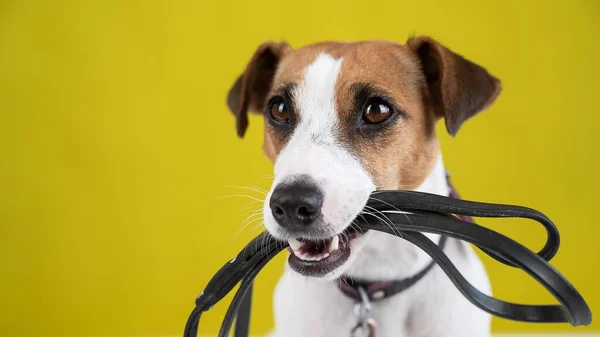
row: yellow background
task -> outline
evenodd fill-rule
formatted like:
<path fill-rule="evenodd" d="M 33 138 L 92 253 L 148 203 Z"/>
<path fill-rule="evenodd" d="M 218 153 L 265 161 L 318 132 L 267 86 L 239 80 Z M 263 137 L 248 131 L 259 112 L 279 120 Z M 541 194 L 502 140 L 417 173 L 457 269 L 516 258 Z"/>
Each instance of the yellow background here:
<path fill-rule="evenodd" d="M 225 105 L 225 94 L 258 45 L 267 39 L 285 39 L 295 47 L 322 40 L 388 39 L 403 42 L 410 34 L 429 34 L 457 52 L 486 67 L 503 81 L 504 90 L 494 107 L 467 123 L 453 140 L 439 127 L 446 163 L 463 198 L 527 205 L 545 211 L 559 226 L 564 244 L 553 263 L 582 293 L 598 316 L 600 309 L 600 293 L 597 289 L 599 229 L 598 208 L 600 139 L 598 135 L 600 5 L 598 1 L 316 1 L 0 1 L 0 272 L 1 288 L 0 336 L 142 336 L 179 335 L 195 299 L 212 274 L 256 233 L 253 223 L 237 233 L 244 219 L 261 204 L 243 197 L 220 198 L 241 193 L 261 198 L 260 193 L 237 189 L 232 185 L 270 187 L 271 166 L 262 153 L 262 122 L 253 116 L 247 137 L 240 141 L 235 135 L 233 119 Z M 549 303 L 553 301 L 540 287 L 523 274 L 485 259 L 497 297 L 529 303 Z M 283 255 L 258 278 L 253 313 L 253 333 L 264 333 L 272 325 L 270 293 L 282 269 Z M 527 221 L 481 221 L 537 249 L 543 241 L 543 231 Z M 566 325 L 532 325 L 494 319 L 495 331 L 590 331 L 597 327 L 574 329 Z M 221 304 L 203 318 L 202 332 L 215 334 L 227 304 Z"/>

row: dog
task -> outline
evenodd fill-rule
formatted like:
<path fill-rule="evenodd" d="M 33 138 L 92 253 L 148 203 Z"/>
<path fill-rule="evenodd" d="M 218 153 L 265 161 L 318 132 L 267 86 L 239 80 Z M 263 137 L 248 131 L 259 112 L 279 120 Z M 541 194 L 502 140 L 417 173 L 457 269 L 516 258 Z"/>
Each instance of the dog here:
<path fill-rule="evenodd" d="M 274 294 L 275 327 L 270 333 L 270 337 L 348 337 L 358 322 L 354 312 L 357 300 L 340 290 L 339 279 L 382 283 L 409 279 L 424 270 L 425 274 L 407 289 L 372 303 L 371 317 L 376 323 L 377 337 L 484 337 L 490 335 L 491 317 L 466 300 L 439 267 L 426 268 L 432 259 L 413 244 L 394 236 L 372 230 L 362 234 L 352 222 L 365 211 L 366 202 L 376 190 L 414 190 L 447 196 L 451 193 L 435 128 L 437 121 L 443 119 L 448 133 L 454 137 L 463 123 L 492 104 L 501 91 L 500 81 L 483 68 L 452 51 L 429 36 L 409 37 L 405 45 L 389 41 L 322 42 L 295 49 L 284 42 L 267 42 L 259 46 L 242 73 L 229 90 L 226 103 L 236 119 L 237 136 L 243 137 L 248 127 L 248 112 L 264 114 L 264 152 L 274 164 L 274 180 L 264 202 L 264 225 L 269 233 L 278 239 L 288 241 L 290 256 Z M 483 293 L 491 294 L 490 284 L 482 263 L 468 244 L 448 238 L 443 249 L 465 278 Z M 431 241 L 440 242 L 439 235 L 428 234 Z"/>

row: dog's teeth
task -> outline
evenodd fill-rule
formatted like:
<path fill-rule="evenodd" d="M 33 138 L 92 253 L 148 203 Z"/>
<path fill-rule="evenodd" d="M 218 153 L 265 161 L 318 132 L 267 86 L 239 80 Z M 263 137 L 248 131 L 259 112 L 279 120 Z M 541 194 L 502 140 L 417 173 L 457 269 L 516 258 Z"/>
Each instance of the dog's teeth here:
<path fill-rule="evenodd" d="M 330 253 L 338 249 L 339 247 L 339 236 L 337 235 L 334 237 L 333 237 L 329 246 L 328 252 Z"/>
<path fill-rule="evenodd" d="M 294 255 L 298 258 L 305 261 L 319 261 L 324 259 L 330 256 L 330 252 L 334 251 L 334 250 L 338 249 L 339 245 L 339 239 L 336 235 L 331 241 L 327 251 L 318 255 L 313 255 L 306 252 L 303 252 L 301 248 L 305 243 L 293 238 L 288 240 L 289 246 L 288 250 Z"/>
<path fill-rule="evenodd" d="M 300 241 L 296 239 L 289 239 L 288 242 L 293 251 L 299 251 L 303 243 Z"/>
<path fill-rule="evenodd" d="M 299 251 L 297 255 L 296 253 L 296 256 L 303 260 L 307 261 L 311 261 L 315 259 L 307 254 L 301 253 Z"/>
<path fill-rule="evenodd" d="M 317 257 L 317 259 L 315 260 L 319 261 L 324 259 L 330 256 L 330 254 L 329 253 L 325 253 L 324 255 Z"/>
<path fill-rule="evenodd" d="M 306 261 L 320 261 L 330 256 L 330 253 L 326 253 L 321 255 L 311 255 L 304 253 L 303 253 L 300 251 L 293 251 L 294 255 L 300 259 Z"/>

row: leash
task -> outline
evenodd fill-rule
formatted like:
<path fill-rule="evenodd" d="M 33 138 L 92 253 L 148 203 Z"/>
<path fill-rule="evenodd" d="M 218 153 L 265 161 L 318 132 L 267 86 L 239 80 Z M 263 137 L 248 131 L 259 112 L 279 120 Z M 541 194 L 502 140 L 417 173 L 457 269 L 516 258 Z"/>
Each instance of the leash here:
<path fill-rule="evenodd" d="M 250 318 L 251 310 L 252 290 L 252 286 L 250 286 L 245 297 L 244 297 L 237 315 L 235 328 L 234 333 L 234 337 L 248 337 L 249 335 Z"/>
<path fill-rule="evenodd" d="M 374 193 L 378 199 L 370 199 L 367 205 L 385 213 L 391 223 L 365 213 L 355 220 L 362 230 L 376 230 L 400 237 L 414 244 L 428 254 L 445 273 L 461 293 L 474 305 L 492 315 L 511 320 L 536 323 L 569 323 L 573 327 L 591 325 L 592 315 L 589 307 L 581 295 L 567 279 L 548 263 L 558 251 L 560 238 L 557 228 L 545 215 L 533 209 L 517 206 L 476 202 L 457 199 L 427 193 L 408 191 L 379 191 Z M 544 287 L 560 303 L 552 305 L 527 305 L 502 301 L 480 292 L 465 279 L 438 245 L 426 237 L 422 232 L 442 235 L 471 243 L 486 254 L 503 264 L 523 270 Z M 199 323 L 202 313 L 209 310 L 239 284 L 240 285 L 225 315 L 218 337 L 227 337 L 238 312 L 252 285 L 253 280 L 269 261 L 288 246 L 287 242 L 279 242 L 264 231 L 248 244 L 235 258 L 224 265 L 212 278 L 201 295 L 197 297 L 195 307 L 189 317 L 184 332 L 183 337 L 196 337 Z M 522 218 L 536 221 L 546 229 L 547 241 L 537 254 L 507 237 L 490 229 L 459 219 L 458 215 L 473 217 L 504 218 Z M 360 323 L 361 327 L 368 326 L 368 317 Z M 400 214 L 396 211 L 409 212 Z"/>
<path fill-rule="evenodd" d="M 336 283 L 341 292 L 357 302 L 364 302 L 364 296 L 361 296 L 361 288 L 367 295 L 370 302 L 379 301 L 398 294 L 408 289 L 422 279 L 436 265 L 433 260 L 420 271 L 414 275 L 400 280 L 384 281 L 375 282 L 371 281 L 359 280 L 342 275 Z M 449 190 L 448 197 L 456 199 L 460 198 L 451 181 L 449 173 L 446 172 L 446 179 Z M 447 236 L 441 236 L 440 240 L 438 244 L 440 250 L 443 250 L 447 241 Z M 474 223 L 473 217 L 462 215 L 457 216 L 464 221 Z M 246 314 L 242 309 L 239 314 L 241 316 Z M 234 337 L 244 337 L 240 335 Z"/>

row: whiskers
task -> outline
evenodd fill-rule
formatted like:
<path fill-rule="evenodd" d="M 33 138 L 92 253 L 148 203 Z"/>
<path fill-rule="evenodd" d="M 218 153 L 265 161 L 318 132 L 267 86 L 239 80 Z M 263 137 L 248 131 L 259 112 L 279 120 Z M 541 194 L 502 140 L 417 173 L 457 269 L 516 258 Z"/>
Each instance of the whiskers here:
<path fill-rule="evenodd" d="M 255 249 L 259 250 L 270 259 L 272 258 L 272 245 L 275 245 L 276 251 L 285 248 L 286 242 L 275 239 L 268 233 L 265 233 L 264 224 L 264 219 L 263 212 L 265 200 L 268 194 L 268 191 L 262 188 L 254 186 L 235 186 L 229 185 L 228 187 L 234 188 L 240 190 L 248 191 L 248 194 L 234 194 L 216 198 L 219 200 L 230 198 L 243 198 L 250 199 L 251 201 L 246 210 L 237 216 L 238 221 L 245 217 L 233 238 L 234 239 L 238 237 L 241 232 L 250 227 L 252 232 L 259 232 L 260 234 L 264 234 L 260 239 L 256 241 L 256 245 Z M 266 178 L 273 178 L 272 175 Z"/>
<path fill-rule="evenodd" d="M 374 200 L 385 204 L 391 207 L 394 211 L 384 210 L 385 211 L 380 211 L 380 213 L 385 213 L 385 212 L 397 214 L 403 214 L 409 222 L 412 226 L 413 225 L 412 221 L 408 215 L 406 214 L 411 212 L 406 212 L 399 209 L 399 208 L 392 204 L 383 200 L 373 197 L 368 198 L 371 200 Z"/>
<path fill-rule="evenodd" d="M 356 219 L 351 222 L 350 227 L 354 228 L 354 229 L 362 234 L 365 234 L 365 232 L 359 225 L 357 220 Z"/>
<path fill-rule="evenodd" d="M 228 198 L 239 197 L 248 198 L 255 201 L 262 203 L 264 203 L 264 201 L 268 193 L 268 191 L 264 189 L 258 187 L 250 186 L 244 186 L 228 185 L 227 187 L 235 188 L 245 190 L 252 191 L 260 194 L 259 198 L 248 194 L 233 194 L 215 198 L 215 200 L 220 200 Z"/>
<path fill-rule="evenodd" d="M 245 219 L 242 221 L 240 226 L 234 236 L 234 239 L 245 229 L 252 224 L 252 233 L 264 227 L 264 222 L 263 211 L 264 203 L 268 193 L 268 191 L 259 187 L 251 186 L 239 186 L 229 185 L 229 187 L 250 192 L 249 194 L 241 193 L 233 194 L 215 198 L 215 200 L 221 200 L 229 198 L 245 198 L 251 200 L 250 209 L 243 212 L 238 216 L 238 220 L 245 215 Z"/>
<path fill-rule="evenodd" d="M 368 222 L 368 221 L 365 217 L 365 215 L 371 216 L 375 218 L 384 224 L 391 229 L 393 233 L 397 236 L 402 237 L 401 233 L 395 227 L 393 222 L 382 212 L 370 206 L 366 205 L 365 208 L 367 210 L 373 210 L 371 211 L 363 211 L 359 214 L 364 220 Z"/>
<path fill-rule="evenodd" d="M 264 199 L 260 199 L 246 194 L 231 194 L 233 195 L 229 195 L 215 198 L 214 200 L 220 200 L 230 198 L 239 197 L 243 197 L 248 198 L 255 201 L 260 202 L 264 202 Z"/>
<path fill-rule="evenodd" d="M 287 242 L 277 239 L 274 237 L 269 233 L 265 231 L 263 231 L 264 234 L 261 241 L 259 249 L 260 248 L 263 252 L 266 248 L 266 255 L 269 260 L 273 258 L 274 257 L 271 253 L 271 244 L 275 244 L 275 255 L 282 250 L 287 246 Z"/>
<path fill-rule="evenodd" d="M 413 225 L 412 221 L 407 214 L 412 214 L 409 212 L 403 211 L 396 206 L 392 204 L 381 199 L 375 197 L 378 193 L 382 193 L 384 191 L 374 191 L 369 199 L 375 201 L 382 203 L 390 207 L 392 210 L 378 210 L 371 206 L 366 205 L 364 210 L 359 214 L 363 219 L 368 222 L 365 217 L 365 215 L 371 216 L 375 218 L 389 227 L 396 236 L 402 237 L 400 230 L 397 229 L 393 222 L 385 213 L 392 214 L 401 214 L 405 217 L 411 225 Z"/>
<path fill-rule="evenodd" d="M 229 185 L 229 187 L 247 190 L 254 191 L 264 196 L 268 195 L 268 191 L 264 189 L 258 187 L 252 186 L 243 186 Z"/>
<path fill-rule="evenodd" d="M 252 228 L 252 232 L 255 232 L 257 230 L 264 224 L 263 219 L 262 207 L 259 208 L 254 210 L 253 209 L 252 214 L 251 214 L 246 217 L 242 223 L 234 236 L 235 239 L 244 229 L 245 229 L 252 224 L 253 224 Z"/>

